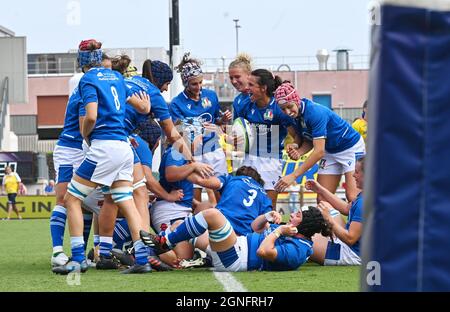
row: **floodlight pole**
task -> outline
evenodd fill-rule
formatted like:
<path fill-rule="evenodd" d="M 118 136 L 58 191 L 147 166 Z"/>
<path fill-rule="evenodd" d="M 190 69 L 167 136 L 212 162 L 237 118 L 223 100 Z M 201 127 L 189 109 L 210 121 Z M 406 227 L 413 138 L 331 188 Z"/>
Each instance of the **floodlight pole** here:
<path fill-rule="evenodd" d="M 235 21 L 236 35 L 236 56 L 239 52 L 239 47 L 238 36 L 238 32 L 239 28 L 242 28 L 240 27 L 242 26 L 238 25 L 239 19 L 233 19 L 234 23 Z"/>

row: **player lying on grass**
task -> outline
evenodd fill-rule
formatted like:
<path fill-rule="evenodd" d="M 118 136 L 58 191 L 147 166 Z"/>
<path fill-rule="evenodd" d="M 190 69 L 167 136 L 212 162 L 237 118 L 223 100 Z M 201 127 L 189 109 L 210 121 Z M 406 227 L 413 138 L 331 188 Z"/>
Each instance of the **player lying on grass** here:
<path fill-rule="evenodd" d="M 313 244 L 311 237 L 317 233 L 327 236 L 331 235 L 331 230 L 329 225 L 324 219 L 319 209 L 311 206 L 291 214 L 289 222 L 285 225 L 269 224 L 267 214 L 260 215 L 254 222 L 258 231 L 244 236 L 237 236 L 230 223 L 218 209 L 213 208 L 202 211 L 194 216 L 187 217 L 184 222 L 172 232 L 162 232 L 157 236 L 144 231 L 140 231 L 141 238 L 145 245 L 154 246 L 162 251 L 174 248 L 177 243 L 191 239 L 202 234 L 208 229 L 209 243 L 207 252 L 211 254 L 214 268 L 218 271 L 241 271 L 264 270 L 271 271 L 296 270 L 307 261 L 313 252 Z M 278 223 L 282 220 L 277 212 L 270 212 L 270 217 L 274 222 Z"/>
<path fill-rule="evenodd" d="M 306 183 L 306 188 L 320 194 L 325 201 L 321 201 L 318 206 L 324 217 L 332 226 L 334 238 L 332 242 L 326 237 L 319 235 L 314 236 L 314 254 L 311 258 L 311 260 L 323 265 L 361 265 L 360 250 L 360 244 L 362 232 L 363 212 L 363 194 L 361 191 L 353 202 L 347 203 L 339 198 L 317 182 L 309 179 Z M 364 186 L 364 156 L 357 160 L 354 174 L 353 175 L 358 189 L 362 190 Z M 348 216 L 347 222 L 344 226 L 341 217 L 333 218 L 330 214 L 330 210 L 334 208 L 344 215 Z"/>

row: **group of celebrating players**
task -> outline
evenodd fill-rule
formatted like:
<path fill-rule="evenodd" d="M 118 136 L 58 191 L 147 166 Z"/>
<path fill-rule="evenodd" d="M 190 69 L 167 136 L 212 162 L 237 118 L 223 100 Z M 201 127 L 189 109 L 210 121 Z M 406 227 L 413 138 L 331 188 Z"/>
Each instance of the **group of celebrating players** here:
<path fill-rule="evenodd" d="M 122 269 L 120 273 L 144 273 L 187 267 L 206 261 L 194 254 L 195 248 L 204 251 L 211 266 L 220 271 L 295 270 L 309 260 L 325 265 L 360 265 L 359 246 L 362 230 L 362 197 L 365 147 L 363 139 L 350 125 L 331 110 L 300 96 L 292 84 L 264 69 L 253 70 L 249 56 L 240 53 L 229 67 L 230 81 L 239 93 L 233 103 L 232 111 L 221 112 L 216 92 L 202 87 L 203 75 L 200 62 L 186 53 L 177 68 L 185 89 L 167 105 L 161 93 L 167 90 L 173 76 L 171 66 L 159 61 L 145 60 L 141 76 L 126 55 L 110 58 L 103 53 L 100 42 L 90 39 L 81 42 L 78 48 L 78 65 L 84 74 L 69 98 L 63 130 L 54 151 L 57 204 L 53 210 L 50 223 L 53 246 L 52 271 L 59 274 L 87 271 L 90 266 L 99 269 Z M 319 162 L 318 179 L 306 181 L 306 188 L 317 193 L 317 206 L 300 207 L 291 214 L 288 222 L 283 224 L 281 215 L 275 210 L 278 193 L 284 191 L 309 169 Z M 228 145 L 233 153 L 241 148 L 243 138 L 233 130 L 232 121 L 241 117 L 250 124 L 255 140 L 251 146 L 232 160 L 235 170 L 232 175 L 227 166 Z M 281 177 L 283 148 L 294 161 L 310 151 L 309 157 L 292 174 Z M 160 143 L 162 152 L 158 181 L 152 174 L 152 154 Z M 70 226 L 71 258 L 62 251 L 66 222 Z M 347 201 L 343 201 L 334 194 L 344 174 Z M 94 248 L 86 258 L 86 248 L 92 226 L 94 230 Z M 207 188 L 210 200 L 202 202 L 202 188 Z M 289 134 L 295 143 L 284 145 L 285 138 Z M 341 215 L 349 216 L 346 224 Z"/>

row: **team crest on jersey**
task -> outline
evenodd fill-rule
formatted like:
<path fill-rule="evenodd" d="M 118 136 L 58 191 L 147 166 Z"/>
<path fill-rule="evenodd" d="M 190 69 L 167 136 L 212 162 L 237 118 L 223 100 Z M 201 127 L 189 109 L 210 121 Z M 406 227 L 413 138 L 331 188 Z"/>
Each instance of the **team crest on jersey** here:
<path fill-rule="evenodd" d="M 202 99 L 202 107 L 206 109 L 206 108 L 211 107 L 212 107 L 212 104 L 210 100 L 206 97 Z"/>
<path fill-rule="evenodd" d="M 187 104 L 187 108 L 190 109 L 191 109 L 191 104 Z"/>
<path fill-rule="evenodd" d="M 273 110 L 269 109 L 264 113 L 264 120 L 267 120 L 272 121 L 273 119 Z"/>

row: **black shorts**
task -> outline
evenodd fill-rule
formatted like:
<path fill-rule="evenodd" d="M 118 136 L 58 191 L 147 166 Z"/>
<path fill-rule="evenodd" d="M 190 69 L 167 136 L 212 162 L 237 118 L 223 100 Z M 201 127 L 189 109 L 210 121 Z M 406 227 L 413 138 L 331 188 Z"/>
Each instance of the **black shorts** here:
<path fill-rule="evenodd" d="M 16 204 L 16 199 L 17 193 L 8 193 L 7 195 L 8 199 L 8 203 L 12 204 Z"/>

